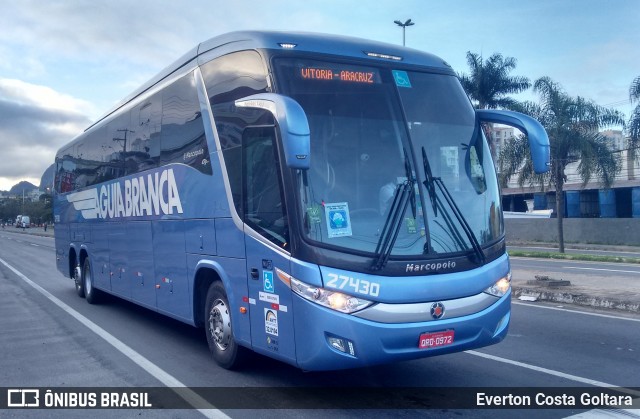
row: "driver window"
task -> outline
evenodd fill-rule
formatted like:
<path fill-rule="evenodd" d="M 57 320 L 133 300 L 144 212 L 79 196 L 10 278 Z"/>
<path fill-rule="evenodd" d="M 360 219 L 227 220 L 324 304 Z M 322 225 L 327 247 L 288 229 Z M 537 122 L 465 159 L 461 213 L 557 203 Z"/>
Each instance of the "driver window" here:
<path fill-rule="evenodd" d="M 288 228 L 282 196 L 279 161 L 275 144 L 275 129 L 272 125 L 264 127 L 249 127 L 244 130 L 242 139 L 243 149 L 243 174 L 244 216 L 245 222 L 271 241 L 284 248 L 288 247 Z"/>

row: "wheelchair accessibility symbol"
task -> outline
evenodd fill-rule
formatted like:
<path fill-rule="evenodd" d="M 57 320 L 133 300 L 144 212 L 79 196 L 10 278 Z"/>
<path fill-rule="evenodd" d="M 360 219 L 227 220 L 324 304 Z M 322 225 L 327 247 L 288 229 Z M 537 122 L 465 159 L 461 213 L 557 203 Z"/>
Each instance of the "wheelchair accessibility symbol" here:
<path fill-rule="evenodd" d="M 398 87 L 401 87 L 412 88 L 408 73 L 405 71 L 398 70 L 394 70 L 392 71 L 395 82 Z"/>
<path fill-rule="evenodd" d="M 263 271 L 263 277 L 264 291 L 267 292 L 273 293 L 275 292 L 274 288 L 273 277 L 273 272 L 271 271 Z"/>

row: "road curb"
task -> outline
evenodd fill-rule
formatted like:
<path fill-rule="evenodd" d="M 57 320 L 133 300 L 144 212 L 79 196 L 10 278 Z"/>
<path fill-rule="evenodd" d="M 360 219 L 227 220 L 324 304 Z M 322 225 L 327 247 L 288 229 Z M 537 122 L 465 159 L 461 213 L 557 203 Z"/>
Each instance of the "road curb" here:
<path fill-rule="evenodd" d="M 512 291 L 513 297 L 517 299 L 521 296 L 533 297 L 539 300 L 548 301 L 607 309 L 611 309 L 640 314 L 640 302 L 627 301 L 608 297 L 602 297 L 584 294 L 576 294 L 568 292 L 562 292 L 553 290 L 541 289 L 537 287 L 529 287 L 513 286 Z"/>

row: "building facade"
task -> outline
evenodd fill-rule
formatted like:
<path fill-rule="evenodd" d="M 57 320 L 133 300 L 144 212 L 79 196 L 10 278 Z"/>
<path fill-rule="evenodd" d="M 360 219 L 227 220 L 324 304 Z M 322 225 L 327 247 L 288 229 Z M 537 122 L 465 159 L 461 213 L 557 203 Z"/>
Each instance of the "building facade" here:
<path fill-rule="evenodd" d="M 640 149 L 635 152 L 635 159 L 631 159 L 628 141 L 621 130 L 608 130 L 601 132 L 610 142 L 611 148 L 617 155 L 621 165 L 621 170 L 616 174 L 615 181 L 611 188 L 607 189 L 600 182 L 589 182 L 585 186 L 578 172 L 579 161 L 569 164 L 565 171 L 566 179 L 563 189 L 565 205 L 564 216 L 568 218 L 640 218 Z M 502 189 L 503 210 L 521 212 L 551 209 L 556 211 L 556 203 L 555 188 L 551 187 L 543 192 L 539 185 L 519 187 L 516 179 L 512 177 L 506 188 Z M 521 133 L 509 127 L 494 126 L 490 130 L 497 157 L 504 148 L 505 143 Z"/>

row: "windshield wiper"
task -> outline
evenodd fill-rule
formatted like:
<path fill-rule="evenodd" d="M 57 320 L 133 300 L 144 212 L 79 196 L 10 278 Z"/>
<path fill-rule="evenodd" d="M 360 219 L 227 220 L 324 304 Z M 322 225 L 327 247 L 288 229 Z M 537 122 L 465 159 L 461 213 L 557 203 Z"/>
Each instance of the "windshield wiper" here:
<path fill-rule="evenodd" d="M 405 148 L 404 152 L 407 180 L 397 186 L 394 195 L 392 203 L 375 250 L 375 256 L 371 269 L 376 271 L 383 269 L 387 262 L 394 246 L 402 224 L 402 217 L 410 201 L 412 205 L 412 216 L 416 219 L 416 200 L 414 190 L 415 181 L 409 159 Z"/>
<path fill-rule="evenodd" d="M 471 244 L 479 263 L 484 264 L 486 260 L 485 254 L 468 222 L 460 210 L 445 184 L 440 177 L 433 177 L 427 154 L 423 145 L 422 150 L 423 165 L 426 179 L 423 183 L 427 190 L 430 197 L 434 212 L 434 216 L 437 216 L 437 209 L 438 203 L 442 206 L 440 198 L 437 195 L 435 187 L 437 185 L 456 218 L 462 227 Z M 452 224 L 450 224 L 452 228 L 456 227 Z"/>
<path fill-rule="evenodd" d="M 375 256 L 374 261 L 371 267 L 372 270 L 381 270 L 386 264 L 390 255 L 400 230 L 402 223 L 402 217 L 410 200 L 409 198 L 413 188 L 413 184 L 408 180 L 397 186 L 392 204 L 384 225 L 377 245 L 375 251 Z"/>

